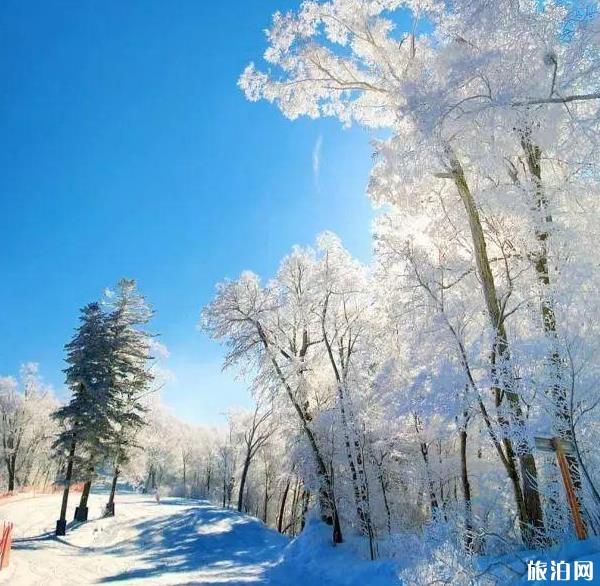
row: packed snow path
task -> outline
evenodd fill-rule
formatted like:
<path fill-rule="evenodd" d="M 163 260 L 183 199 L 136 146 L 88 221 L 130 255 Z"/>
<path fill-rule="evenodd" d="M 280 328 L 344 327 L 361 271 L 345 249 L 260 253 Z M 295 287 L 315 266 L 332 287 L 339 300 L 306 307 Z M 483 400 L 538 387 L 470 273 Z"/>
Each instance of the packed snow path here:
<path fill-rule="evenodd" d="M 59 586 L 98 584 L 189 584 L 206 585 L 289 584 L 295 580 L 288 575 L 284 583 L 273 569 L 288 540 L 256 520 L 229 510 L 224 510 L 205 502 L 165 497 L 159 504 L 149 495 L 120 495 L 117 500 L 117 517 L 107 519 L 99 518 L 106 499 L 106 494 L 90 496 L 90 522 L 70 527 L 65 538 L 54 538 L 53 531 L 60 504 L 60 495 L 17 499 L 0 505 L 0 517 L 15 522 L 15 540 L 9 569 L 0 573 L 0 584 Z M 79 497 L 78 493 L 71 499 L 68 518 L 72 519 L 75 505 Z"/>

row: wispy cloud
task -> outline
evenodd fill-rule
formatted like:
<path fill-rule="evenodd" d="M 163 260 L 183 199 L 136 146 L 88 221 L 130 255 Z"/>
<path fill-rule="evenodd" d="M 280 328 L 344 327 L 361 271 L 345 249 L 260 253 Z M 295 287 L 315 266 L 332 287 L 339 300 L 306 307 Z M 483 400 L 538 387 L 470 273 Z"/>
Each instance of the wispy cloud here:
<path fill-rule="evenodd" d="M 322 149 L 323 137 L 321 133 L 317 139 L 314 145 L 312 155 L 312 163 L 313 177 L 316 190 L 320 193 L 320 180 L 321 158 L 321 153 Z"/>

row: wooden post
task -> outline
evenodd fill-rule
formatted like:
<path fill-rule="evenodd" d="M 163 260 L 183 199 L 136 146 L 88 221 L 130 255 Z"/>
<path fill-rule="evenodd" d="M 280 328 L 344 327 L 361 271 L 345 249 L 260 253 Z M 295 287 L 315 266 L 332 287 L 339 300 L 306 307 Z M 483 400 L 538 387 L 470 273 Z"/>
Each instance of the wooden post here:
<path fill-rule="evenodd" d="M 578 539 L 583 540 L 587 538 L 587 531 L 581 515 L 579 503 L 576 497 L 568 462 L 560 440 L 554 437 L 553 442 L 566 493 L 569 506 L 571 511 L 576 533 Z"/>
<path fill-rule="evenodd" d="M 4 522 L 2 528 L 2 537 L 0 543 L 0 569 L 8 568 L 9 562 L 12 539 L 12 532 L 15 524 L 8 522 Z"/>
<path fill-rule="evenodd" d="M 587 530 L 581 514 L 580 506 L 576 496 L 569 466 L 566 456 L 566 452 L 572 454 L 576 452 L 571 442 L 556 437 L 552 438 L 536 437 L 535 442 L 536 448 L 541 451 L 550 452 L 555 452 L 569 507 L 571 512 L 576 534 L 579 540 L 583 540 L 587 538 Z"/>

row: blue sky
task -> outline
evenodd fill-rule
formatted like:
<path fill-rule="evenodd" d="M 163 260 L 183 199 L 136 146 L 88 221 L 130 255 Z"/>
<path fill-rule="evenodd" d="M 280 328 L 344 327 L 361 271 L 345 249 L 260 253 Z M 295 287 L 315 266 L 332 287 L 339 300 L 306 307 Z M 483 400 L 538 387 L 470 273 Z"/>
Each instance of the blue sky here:
<path fill-rule="evenodd" d="M 249 403 L 245 384 L 220 371 L 222 349 L 195 328 L 201 308 L 212 298 L 215 283 L 249 268 L 267 277 L 275 270 L 280 258 L 296 243 L 311 243 L 318 232 L 328 228 L 338 233 L 352 252 L 364 260 L 369 256 L 371 211 L 364 192 L 370 165 L 369 135 L 357 129 L 344 132 L 334 120 L 288 122 L 273 105 L 247 102 L 235 82 L 249 60 L 258 60 L 265 47 L 264 31 L 274 11 L 298 5 L 288 0 L 249 0 L 229 2 L 131 0 L 51 2 L 3 1 L 0 16 L 0 267 L 0 375 L 17 374 L 20 362 L 38 361 L 42 375 L 62 396 L 63 347 L 77 324 L 78 309 L 124 275 L 135 278 L 158 312 L 152 327 L 171 351 L 166 365 L 177 377 L 163 390 L 163 400 L 187 421 L 218 423 L 228 405 Z"/>

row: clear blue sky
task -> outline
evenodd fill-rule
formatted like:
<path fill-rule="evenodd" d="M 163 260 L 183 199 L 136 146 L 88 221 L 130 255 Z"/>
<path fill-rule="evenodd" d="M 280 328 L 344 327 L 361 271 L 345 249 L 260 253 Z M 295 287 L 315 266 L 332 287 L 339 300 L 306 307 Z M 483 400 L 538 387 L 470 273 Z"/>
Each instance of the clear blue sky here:
<path fill-rule="evenodd" d="M 298 5 L 290 0 L 249 0 L 230 2 L 129 0 L 50 2 L 2 0 L 0 22 L 0 375 L 16 374 L 21 362 L 38 361 L 42 375 L 64 397 L 62 373 L 63 346 L 77 324 L 78 309 L 122 276 L 134 277 L 157 311 L 153 327 L 172 353 L 166 365 L 178 376 L 163 392 L 163 400 L 189 421 L 217 423 L 228 405 L 249 403 L 245 385 L 220 372 L 222 349 L 196 329 L 200 309 L 212 298 L 215 283 L 248 268 L 268 277 L 294 243 L 311 243 L 318 232 L 328 228 L 338 233 L 352 252 L 364 259 L 369 256 L 371 211 L 364 192 L 371 162 L 368 135 L 358 130 L 344 131 L 333 121 L 287 121 L 271 104 L 246 102 L 235 81 L 249 60 L 259 60 L 265 47 L 264 33 L 273 11 Z M 319 178 L 313 172 L 313 154 L 321 142 Z"/>

